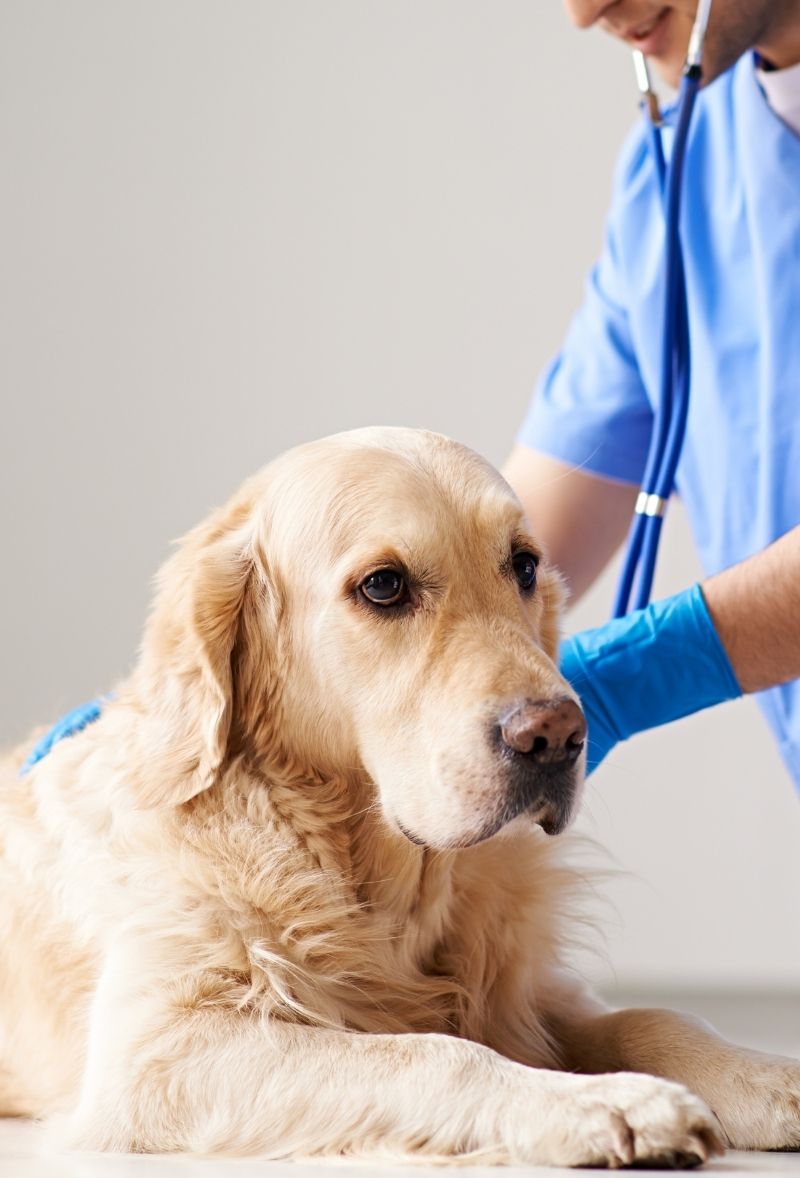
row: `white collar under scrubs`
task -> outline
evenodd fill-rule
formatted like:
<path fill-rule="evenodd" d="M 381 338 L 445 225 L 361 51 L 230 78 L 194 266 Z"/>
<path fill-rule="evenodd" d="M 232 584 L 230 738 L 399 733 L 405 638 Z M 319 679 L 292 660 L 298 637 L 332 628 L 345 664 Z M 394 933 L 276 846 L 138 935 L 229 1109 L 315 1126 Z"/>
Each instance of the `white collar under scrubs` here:
<path fill-rule="evenodd" d="M 760 85 L 771 108 L 796 134 L 800 135 L 800 64 L 780 70 L 759 68 L 757 74 Z"/>
<path fill-rule="evenodd" d="M 699 94 L 688 145 L 681 229 L 685 259 L 692 357 L 691 403 L 686 440 L 677 473 L 677 489 L 686 506 L 704 568 L 709 575 L 759 551 L 800 522 L 800 136 L 795 131 L 795 71 L 780 71 L 765 79 L 750 54 Z M 562 349 L 542 377 L 518 438 L 527 446 L 610 478 L 639 484 L 659 389 L 663 295 L 664 210 L 644 127 L 640 121 L 626 143 L 616 173 L 604 251 L 589 277 L 584 302 L 569 330 Z M 776 737 L 786 765 L 800 789 L 800 681 L 759 694 L 759 703 Z M 664 150 L 671 151 L 671 133 L 666 129 Z"/>

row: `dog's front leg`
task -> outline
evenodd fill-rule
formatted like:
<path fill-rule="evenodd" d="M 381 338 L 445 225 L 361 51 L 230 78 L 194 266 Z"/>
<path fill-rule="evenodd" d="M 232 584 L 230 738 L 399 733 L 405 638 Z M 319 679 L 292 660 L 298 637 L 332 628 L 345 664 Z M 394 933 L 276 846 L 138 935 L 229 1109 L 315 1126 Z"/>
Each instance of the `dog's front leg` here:
<path fill-rule="evenodd" d="M 440 1034 L 378 1035 L 304 1027 L 230 1011 L 196 1010 L 161 1019 L 158 1026 L 127 1026 L 128 1049 L 94 1050 L 90 1057 L 82 1099 L 65 1127 L 73 1147 L 111 1150 L 258 1153 L 272 1158 L 346 1154 L 389 1158 L 478 1156 L 494 1162 L 566 1165 L 617 1165 L 637 1159 L 692 1163 L 719 1151 L 721 1144 L 708 1109 L 683 1087 L 647 1076 L 581 1076 L 524 1067 L 479 1044 Z M 115 1042 L 114 1029 L 96 1024 L 95 1045 Z"/>
<path fill-rule="evenodd" d="M 716 1114 L 733 1149 L 800 1149 L 800 1061 L 769 1055 L 736 1046 L 723 1039 L 702 1019 L 668 1010 L 632 1009 L 610 1012 L 589 1000 L 562 1007 L 547 1018 L 568 1066 L 581 1073 L 624 1071 L 643 1072 L 677 1081 L 699 1095 Z"/>

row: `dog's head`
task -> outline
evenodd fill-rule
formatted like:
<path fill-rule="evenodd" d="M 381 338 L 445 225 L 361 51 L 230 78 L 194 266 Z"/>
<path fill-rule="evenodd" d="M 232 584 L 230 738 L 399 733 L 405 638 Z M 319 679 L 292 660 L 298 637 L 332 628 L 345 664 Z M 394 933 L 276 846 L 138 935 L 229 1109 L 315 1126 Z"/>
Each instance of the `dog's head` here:
<path fill-rule="evenodd" d="M 550 833 L 562 831 L 574 811 L 583 776 L 585 723 L 574 694 L 555 666 L 561 586 L 536 544 L 518 501 L 497 472 L 470 450 L 438 435 L 408 430 L 373 429 L 344 434 L 290 451 L 244 485 L 229 505 L 189 535 L 162 571 L 134 685 L 145 710 L 148 773 L 138 792 L 145 804 L 179 804 L 213 783 L 229 756 L 242 752 L 265 768 L 278 763 L 310 778 L 367 772 L 386 820 L 415 842 L 441 848 L 467 846 L 489 837 L 523 813 Z"/>

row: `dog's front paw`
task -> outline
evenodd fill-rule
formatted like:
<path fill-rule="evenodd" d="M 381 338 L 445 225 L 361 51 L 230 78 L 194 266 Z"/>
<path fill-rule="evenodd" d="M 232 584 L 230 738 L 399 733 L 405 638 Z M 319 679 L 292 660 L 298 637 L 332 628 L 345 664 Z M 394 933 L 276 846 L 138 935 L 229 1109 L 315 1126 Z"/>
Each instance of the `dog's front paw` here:
<path fill-rule="evenodd" d="M 601 1165 L 614 1168 L 644 1163 L 654 1167 L 690 1168 L 724 1152 L 724 1143 L 715 1117 L 703 1102 L 682 1085 L 643 1074 L 619 1073 L 587 1078 L 569 1105 L 568 1115 L 560 1127 L 563 1135 L 555 1164 L 575 1166 Z"/>
<path fill-rule="evenodd" d="M 800 1149 L 800 1061 L 753 1052 L 748 1052 L 737 1057 L 728 1070 L 728 1074 L 711 1097 L 711 1102 L 732 1148 L 753 1150 Z"/>

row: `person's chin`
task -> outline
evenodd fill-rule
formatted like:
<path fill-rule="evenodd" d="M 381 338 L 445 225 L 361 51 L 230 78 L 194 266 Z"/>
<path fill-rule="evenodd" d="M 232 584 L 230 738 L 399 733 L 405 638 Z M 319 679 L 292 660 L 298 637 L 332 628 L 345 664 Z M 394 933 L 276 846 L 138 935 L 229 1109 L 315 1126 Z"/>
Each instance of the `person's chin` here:
<path fill-rule="evenodd" d="M 674 90 L 678 89 L 682 80 L 688 46 L 688 37 L 685 29 L 675 21 L 671 36 L 666 40 L 660 53 L 653 55 L 647 59 L 663 81 Z M 719 38 L 711 35 L 705 44 L 702 63 L 702 86 L 708 85 L 728 70 L 742 54 L 747 51 L 747 47 L 725 45 Z"/>
<path fill-rule="evenodd" d="M 663 81 L 674 90 L 679 87 L 685 62 L 692 26 L 692 18 L 671 8 L 667 8 L 658 23 L 645 37 L 629 42 L 631 48 L 641 50 L 647 58 L 649 63 Z"/>

